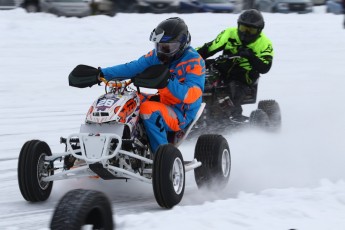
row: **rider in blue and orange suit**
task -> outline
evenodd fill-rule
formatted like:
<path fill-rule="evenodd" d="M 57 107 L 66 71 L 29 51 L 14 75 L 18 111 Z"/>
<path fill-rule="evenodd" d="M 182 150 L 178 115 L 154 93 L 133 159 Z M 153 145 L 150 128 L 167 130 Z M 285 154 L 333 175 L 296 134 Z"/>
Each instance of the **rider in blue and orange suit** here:
<path fill-rule="evenodd" d="M 118 77 L 126 77 L 131 78 L 146 69 L 147 67 L 158 64 L 167 64 L 170 70 L 171 77 L 166 87 L 158 90 L 157 96 L 149 97 L 142 97 L 142 102 L 140 106 L 140 115 L 143 121 L 149 140 L 152 152 L 155 153 L 159 146 L 168 143 L 167 136 L 167 131 L 178 131 L 185 128 L 195 117 L 197 112 L 201 105 L 202 101 L 202 93 L 204 89 L 205 77 L 205 64 L 203 59 L 194 48 L 190 47 L 191 37 L 187 26 L 181 18 L 173 17 L 162 21 L 152 32 L 150 38 L 155 44 L 155 48 L 147 54 L 134 61 L 128 63 L 106 68 L 100 68 L 102 76 L 108 80 Z"/>

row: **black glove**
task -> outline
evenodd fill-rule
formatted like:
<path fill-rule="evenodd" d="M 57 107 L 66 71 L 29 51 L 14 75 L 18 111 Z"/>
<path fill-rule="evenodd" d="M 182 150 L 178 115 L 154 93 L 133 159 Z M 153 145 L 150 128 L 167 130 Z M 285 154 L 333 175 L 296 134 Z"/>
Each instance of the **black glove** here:
<path fill-rule="evenodd" d="M 94 67 L 86 65 L 81 64 L 81 65 L 76 66 L 69 75 L 69 85 L 75 87 L 81 88 L 90 87 L 96 84 L 99 84 L 100 82 L 98 78 L 99 74 L 100 74 L 100 70 Z"/>
<path fill-rule="evenodd" d="M 227 55 L 222 55 L 218 56 L 215 60 L 217 62 L 227 61 L 232 55 L 229 55 L 225 54 Z"/>
<path fill-rule="evenodd" d="M 230 60 L 239 56 L 238 54 L 223 54 L 225 55 L 221 55 L 216 58 L 215 61 L 217 64 L 227 62 L 231 61 Z"/>
<path fill-rule="evenodd" d="M 238 51 L 237 55 L 241 56 L 241 57 L 249 59 L 255 56 L 255 54 L 250 48 L 244 47 L 240 47 L 238 50 Z"/>
<path fill-rule="evenodd" d="M 98 67 L 99 73 L 97 77 L 97 83 L 99 86 L 102 81 L 101 82 L 100 78 L 104 78 L 104 75 L 101 69 L 101 67 Z"/>

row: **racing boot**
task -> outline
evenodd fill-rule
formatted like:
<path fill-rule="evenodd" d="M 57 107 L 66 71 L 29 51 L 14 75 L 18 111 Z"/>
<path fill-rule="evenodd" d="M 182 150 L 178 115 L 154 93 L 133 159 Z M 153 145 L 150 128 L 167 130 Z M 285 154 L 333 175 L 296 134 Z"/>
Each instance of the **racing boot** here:
<path fill-rule="evenodd" d="M 234 122 L 241 123 L 248 121 L 249 119 L 248 117 L 241 114 L 239 115 L 232 116 L 231 115 L 230 120 Z"/>
<path fill-rule="evenodd" d="M 232 112 L 234 109 L 234 105 L 229 96 L 225 96 L 227 97 L 218 100 L 219 106 L 221 110 L 220 112 L 223 113 L 225 113 L 227 117 L 230 117 L 232 113 Z"/>
<path fill-rule="evenodd" d="M 234 106 L 232 112 L 231 117 L 230 115 L 230 120 L 237 123 L 240 123 L 248 121 L 249 118 L 246 116 L 242 115 L 242 107 L 240 106 Z"/>

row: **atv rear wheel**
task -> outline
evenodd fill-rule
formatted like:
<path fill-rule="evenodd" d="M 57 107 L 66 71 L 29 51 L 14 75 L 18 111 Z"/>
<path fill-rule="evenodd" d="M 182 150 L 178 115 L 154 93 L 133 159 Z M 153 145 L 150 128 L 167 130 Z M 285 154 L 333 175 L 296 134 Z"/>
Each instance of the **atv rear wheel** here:
<path fill-rule="evenodd" d="M 268 129 L 270 125 L 269 117 L 268 116 L 265 111 L 264 111 L 260 109 L 255 109 L 257 110 L 252 111 L 249 118 L 249 124 L 253 127 L 261 128 L 264 129 Z"/>
<path fill-rule="evenodd" d="M 264 111 L 268 116 L 270 123 L 270 128 L 273 130 L 271 131 L 276 131 L 280 129 L 281 127 L 281 113 L 279 105 L 275 100 L 262 100 L 264 101 L 260 101 L 258 105 L 258 109 L 260 109 Z"/>
<path fill-rule="evenodd" d="M 53 162 L 49 162 L 45 161 L 45 156 L 51 156 L 52 154 L 50 148 L 47 143 L 37 140 L 30 140 L 25 143 L 21 149 L 18 161 L 18 180 L 19 186 L 21 193 L 25 200 L 33 202 L 44 201 L 48 199 L 51 193 L 53 183 L 52 181 L 48 182 L 41 180 L 46 177 L 54 174 L 54 167 Z"/>
<path fill-rule="evenodd" d="M 112 230 L 114 226 L 113 221 L 113 215 L 110 201 L 108 199 L 104 193 L 97 191 L 80 189 L 76 189 L 70 191 L 63 196 L 57 205 L 51 220 L 50 227 L 53 230 L 66 230 L 64 229 L 77 230 L 82 229 L 83 226 L 88 226 L 92 225 L 92 229 L 97 229 Z"/>
<path fill-rule="evenodd" d="M 203 164 L 194 170 L 194 172 L 196 183 L 199 189 L 201 188 L 205 188 L 216 191 L 216 190 L 225 188 L 228 183 L 230 175 L 231 165 L 231 156 L 229 146 L 227 140 L 221 135 L 209 134 L 205 134 L 200 136 L 197 141 L 195 149 L 194 157 Z"/>
<path fill-rule="evenodd" d="M 162 207 L 167 208 L 171 208 L 176 205 L 180 202 L 183 196 L 185 187 L 185 170 L 183 162 L 183 158 L 181 153 L 174 145 L 170 144 L 166 144 L 159 147 L 155 154 L 152 173 L 152 181 L 154 193 L 157 203 Z"/>

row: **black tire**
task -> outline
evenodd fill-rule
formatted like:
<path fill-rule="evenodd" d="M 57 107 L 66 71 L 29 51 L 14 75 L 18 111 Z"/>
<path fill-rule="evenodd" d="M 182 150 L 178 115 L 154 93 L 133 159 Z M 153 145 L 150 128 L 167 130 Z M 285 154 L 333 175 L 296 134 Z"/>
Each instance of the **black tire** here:
<path fill-rule="evenodd" d="M 51 220 L 50 227 L 53 230 L 63 230 L 67 229 L 72 230 L 77 230 L 82 229 L 83 226 L 87 225 L 91 225 L 94 227 L 91 229 L 99 229 L 110 230 L 115 229 L 113 221 L 113 214 L 111 204 L 109 200 L 104 193 L 97 191 L 80 189 L 76 189 L 70 191 L 63 196 L 57 205 Z"/>
<path fill-rule="evenodd" d="M 194 157 L 203 164 L 194 170 L 194 174 L 197 185 L 199 189 L 205 188 L 214 191 L 225 188 L 228 183 L 230 175 L 231 167 L 231 156 L 229 146 L 227 140 L 221 135 L 209 134 L 205 134 L 200 136 L 197 141 L 195 149 Z"/>
<path fill-rule="evenodd" d="M 33 202 L 44 201 L 48 199 L 51 193 L 53 182 L 45 182 L 41 180 L 44 176 L 54 175 L 54 170 L 53 172 L 54 166 L 52 161 L 48 164 L 44 160 L 44 156 L 51 156 L 52 154 L 50 148 L 47 143 L 37 140 L 30 140 L 25 143 L 21 149 L 18 161 L 18 182 L 21 193 L 25 200 Z"/>
<path fill-rule="evenodd" d="M 152 173 L 152 181 L 154 194 L 157 202 L 161 207 L 170 209 L 179 203 L 182 199 L 184 193 L 185 185 L 185 170 L 183 162 L 183 158 L 181 153 L 174 145 L 170 144 L 166 144 L 159 147 L 155 154 Z"/>
<path fill-rule="evenodd" d="M 40 8 L 38 4 L 39 3 L 27 3 L 24 7 L 28 13 L 35 13 L 40 12 Z"/>
<path fill-rule="evenodd" d="M 258 109 L 253 111 L 252 111 L 249 118 L 249 123 L 251 127 L 266 129 L 269 129 L 270 125 L 269 117 L 268 116 L 265 111 L 261 110 L 262 109 Z"/>
<path fill-rule="evenodd" d="M 281 114 L 281 112 L 279 104 L 274 100 L 263 100 L 258 103 L 258 109 L 260 109 L 264 111 L 268 116 L 270 123 L 270 127 L 272 131 L 276 131 L 280 130 L 282 121 Z"/>

